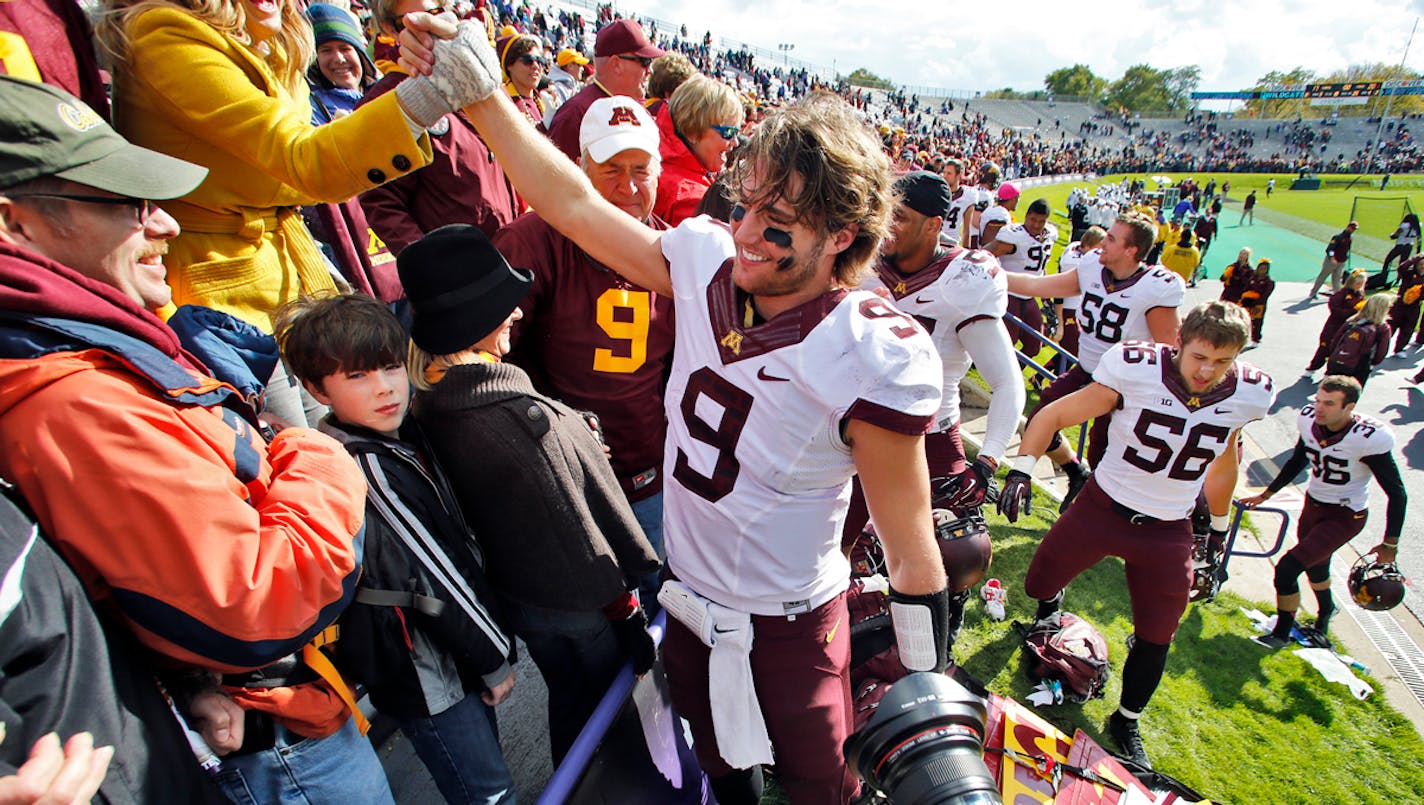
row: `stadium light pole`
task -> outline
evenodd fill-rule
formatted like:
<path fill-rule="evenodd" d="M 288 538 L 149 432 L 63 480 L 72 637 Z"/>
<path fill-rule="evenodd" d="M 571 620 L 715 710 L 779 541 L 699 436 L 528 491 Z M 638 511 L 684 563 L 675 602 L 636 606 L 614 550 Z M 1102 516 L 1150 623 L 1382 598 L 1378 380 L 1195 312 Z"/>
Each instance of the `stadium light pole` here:
<path fill-rule="evenodd" d="M 1367 164 L 1367 174 L 1369 167 L 1378 164 L 1382 165 L 1380 158 L 1382 149 L 1380 141 L 1385 124 L 1392 107 L 1394 92 L 1388 94 L 1385 112 L 1380 118 L 1375 137 L 1371 144 L 1371 158 Z M 1405 63 L 1420 19 L 1417 16 L 1413 26 L 1400 61 L 1400 73 L 1402 76 Z M 1381 91 L 1385 90 L 1390 82 L 1386 81 L 1381 85 Z"/>

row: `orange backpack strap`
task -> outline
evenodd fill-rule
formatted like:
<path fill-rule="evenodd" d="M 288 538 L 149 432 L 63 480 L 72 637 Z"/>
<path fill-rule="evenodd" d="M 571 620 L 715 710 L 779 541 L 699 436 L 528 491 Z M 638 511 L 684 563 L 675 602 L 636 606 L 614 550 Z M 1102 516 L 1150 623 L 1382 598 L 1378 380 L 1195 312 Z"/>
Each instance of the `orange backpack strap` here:
<path fill-rule="evenodd" d="M 325 681 L 349 709 L 363 737 L 369 732 L 371 725 L 357 704 L 354 691 L 344 679 L 326 654 L 320 650 L 322 646 L 335 642 L 339 637 L 339 626 L 335 624 L 326 628 L 302 648 L 302 658 L 306 665 Z"/>

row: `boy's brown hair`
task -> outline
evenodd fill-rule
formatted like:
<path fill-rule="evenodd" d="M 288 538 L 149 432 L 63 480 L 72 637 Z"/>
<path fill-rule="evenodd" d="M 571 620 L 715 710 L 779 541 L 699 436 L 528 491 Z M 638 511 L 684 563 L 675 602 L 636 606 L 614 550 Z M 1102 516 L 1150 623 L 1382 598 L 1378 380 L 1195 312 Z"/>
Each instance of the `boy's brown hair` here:
<path fill-rule="evenodd" d="M 397 319 L 383 303 L 371 297 L 355 293 L 300 297 L 278 310 L 274 329 L 283 360 L 291 374 L 321 391 L 323 379 L 338 372 L 367 371 L 394 365 L 404 365 L 408 336 Z"/>

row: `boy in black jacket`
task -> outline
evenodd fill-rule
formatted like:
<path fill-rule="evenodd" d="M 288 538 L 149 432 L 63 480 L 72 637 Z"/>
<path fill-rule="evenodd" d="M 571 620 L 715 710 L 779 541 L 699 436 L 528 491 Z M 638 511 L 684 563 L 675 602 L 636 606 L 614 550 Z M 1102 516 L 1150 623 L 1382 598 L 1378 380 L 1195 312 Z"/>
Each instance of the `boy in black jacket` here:
<path fill-rule="evenodd" d="M 513 782 L 500 750 L 494 706 L 507 698 L 513 687 L 513 642 L 492 610 L 479 547 L 466 525 L 445 478 L 413 422 L 403 427 L 411 394 L 404 364 L 408 339 L 395 317 L 375 298 L 352 294 L 297 301 L 284 310 L 277 327 L 284 360 L 313 396 L 332 409 L 319 428 L 340 441 L 359 463 L 368 481 L 364 572 L 353 605 L 341 618 L 341 636 L 336 645 L 336 663 L 351 680 L 365 684 L 377 709 L 397 720 L 449 803 L 513 803 Z"/>

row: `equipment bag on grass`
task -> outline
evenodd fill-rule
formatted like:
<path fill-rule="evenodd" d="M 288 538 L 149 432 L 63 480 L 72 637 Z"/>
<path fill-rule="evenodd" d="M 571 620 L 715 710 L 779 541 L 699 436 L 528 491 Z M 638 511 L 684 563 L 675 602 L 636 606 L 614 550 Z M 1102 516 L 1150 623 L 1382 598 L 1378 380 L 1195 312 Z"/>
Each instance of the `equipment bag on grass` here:
<path fill-rule="evenodd" d="M 1026 625 L 1016 621 L 1012 624 L 1023 639 L 1029 677 L 1034 680 L 1053 679 L 1063 682 L 1065 698 L 1078 703 L 1102 696 L 1110 674 L 1107 641 L 1094 626 L 1074 614 L 1060 611 L 1045 619 Z"/>

